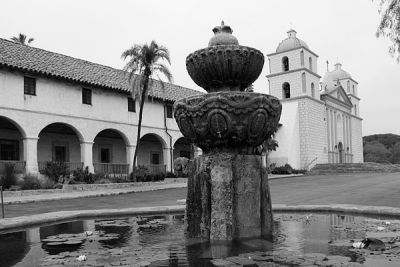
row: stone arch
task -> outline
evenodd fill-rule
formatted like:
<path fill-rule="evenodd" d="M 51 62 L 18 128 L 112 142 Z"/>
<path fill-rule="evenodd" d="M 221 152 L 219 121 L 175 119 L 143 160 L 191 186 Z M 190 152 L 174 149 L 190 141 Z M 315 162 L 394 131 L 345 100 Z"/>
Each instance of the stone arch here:
<path fill-rule="evenodd" d="M 83 134 L 75 126 L 71 124 L 66 122 L 56 121 L 47 124 L 38 131 L 38 138 L 41 132 L 42 133 L 43 130 L 52 125 L 62 125 L 67 127 L 73 130 L 74 132 L 77 136 L 80 142 L 83 142 L 84 140 Z"/>
<path fill-rule="evenodd" d="M 191 159 L 194 157 L 194 153 L 192 144 L 189 139 L 188 139 L 185 137 L 181 137 L 175 141 L 173 148 L 173 159 L 175 159 L 178 157 L 185 157 L 189 159 Z"/>
<path fill-rule="evenodd" d="M 26 132 L 22 126 L 13 119 L 10 118 L 6 116 L 1 116 L 0 114 L 0 127 L 1 127 L 3 122 L 7 122 L 11 123 L 19 132 L 21 134 L 22 138 L 26 138 L 27 137 Z M 2 120 L 3 120 L 5 121 L 2 122 Z"/>
<path fill-rule="evenodd" d="M 37 159 L 39 167 L 39 172 L 43 172 L 49 162 L 64 162 L 70 171 L 84 166 L 81 161 L 81 152 L 80 143 L 84 140 L 81 132 L 77 130 L 77 128 L 70 124 L 62 122 L 54 122 L 47 125 L 41 129 L 38 135 L 37 152 Z"/>
<path fill-rule="evenodd" d="M 167 167 L 170 163 L 170 150 L 165 140 L 159 135 L 155 133 L 145 133 L 140 139 L 139 144 L 137 148 L 137 165 L 141 165 L 146 167 L 149 171 L 155 173 L 166 172 Z"/>
<path fill-rule="evenodd" d="M 116 134 L 120 135 L 120 136 L 123 140 L 126 146 L 132 145 L 131 142 L 128 137 L 124 132 L 119 129 L 113 128 L 102 128 L 101 130 L 97 131 L 97 132 L 94 137 L 93 140 L 101 133 L 107 131 L 111 132 L 115 132 Z"/>
<path fill-rule="evenodd" d="M 127 137 L 124 133 L 117 129 L 111 128 L 105 128 L 97 133 L 93 140 L 92 154 L 92 158 L 94 166 L 95 172 L 104 172 L 103 168 L 105 164 L 114 164 L 124 165 L 128 164 L 127 160 L 127 153 L 126 148 L 129 144 L 129 141 Z"/>
<path fill-rule="evenodd" d="M 1 161 L 19 161 L 22 163 L 15 163 L 16 171 L 23 172 L 23 166 L 22 162 L 24 159 L 24 145 L 23 141 L 26 137 L 26 133 L 24 129 L 14 120 L 8 117 L 4 116 L 0 116 L 0 173 L 4 171 L 5 165 L 1 164 Z"/>

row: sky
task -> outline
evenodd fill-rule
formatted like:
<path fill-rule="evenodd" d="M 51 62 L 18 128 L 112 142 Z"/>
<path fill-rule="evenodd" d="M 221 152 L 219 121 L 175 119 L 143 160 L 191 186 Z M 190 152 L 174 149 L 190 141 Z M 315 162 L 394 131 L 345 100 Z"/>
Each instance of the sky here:
<path fill-rule="evenodd" d="M 125 65 L 120 54 L 133 45 L 148 43 L 152 40 L 167 47 L 170 51 L 172 63 L 170 68 L 174 77 L 174 83 L 194 89 L 201 90 L 190 78 L 186 71 L 185 62 L 186 56 L 196 50 L 206 47 L 213 34 L 212 28 L 220 24 L 222 20 L 231 27 L 240 44 L 257 48 L 265 54 L 273 53 L 280 42 L 287 37 L 287 32 L 291 27 L 297 31 L 297 37 L 306 42 L 311 50 L 319 55 L 318 64 L 318 74 L 324 76 L 327 67 L 325 63 L 328 59 L 330 71 L 334 68 L 333 64 L 340 60 L 343 69 L 350 73 L 359 84 L 360 113 L 363 118 L 363 135 L 386 133 L 400 134 L 400 125 L 395 117 L 400 114 L 400 65 L 388 53 L 389 40 L 377 39 L 375 34 L 380 17 L 378 10 L 378 0 L 249 0 L 245 1 L 227 0 L 147 0 L 143 1 L 133 0 L 0 0 L 0 38 L 8 39 L 21 33 L 35 38 L 32 46 L 121 69 Z M 266 63 L 262 73 L 254 84 L 255 92 L 268 93 L 268 82 L 265 76 L 270 73 Z"/>

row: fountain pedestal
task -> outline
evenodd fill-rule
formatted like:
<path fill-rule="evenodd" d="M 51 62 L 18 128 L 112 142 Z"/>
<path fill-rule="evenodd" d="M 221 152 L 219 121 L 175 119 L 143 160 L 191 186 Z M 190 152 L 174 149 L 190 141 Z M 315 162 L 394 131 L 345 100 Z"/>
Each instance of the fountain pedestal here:
<path fill-rule="evenodd" d="M 257 155 L 244 155 L 229 153 L 211 153 L 197 157 L 193 164 L 193 169 L 188 181 L 187 210 L 187 234 L 191 237 L 204 237 L 213 240 L 230 240 L 242 238 L 265 237 L 271 237 L 272 221 L 272 217 L 270 197 L 267 174 L 262 168 L 261 157 Z"/>
<path fill-rule="evenodd" d="M 213 28 L 215 35 L 210 41 L 209 47 L 197 51 L 187 56 L 186 65 L 190 76 L 198 84 L 210 93 L 178 100 L 174 105 L 174 116 L 183 135 L 203 150 L 203 154 L 195 159 L 191 164 L 191 170 L 189 175 L 186 213 L 187 221 L 186 233 L 188 237 L 200 237 L 215 241 L 222 240 L 232 240 L 244 238 L 267 237 L 272 236 L 272 216 L 270 195 L 266 170 L 262 166 L 260 147 L 277 129 L 281 111 L 281 105 L 278 99 L 268 95 L 244 91 L 260 76 L 264 62 L 264 55 L 256 49 L 239 45 L 237 39 L 233 36 L 231 27 L 223 25 Z"/>

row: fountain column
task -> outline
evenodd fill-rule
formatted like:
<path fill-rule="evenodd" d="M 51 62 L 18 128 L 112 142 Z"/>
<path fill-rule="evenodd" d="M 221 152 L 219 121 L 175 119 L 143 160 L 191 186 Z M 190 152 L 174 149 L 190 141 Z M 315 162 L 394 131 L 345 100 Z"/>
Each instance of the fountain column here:
<path fill-rule="evenodd" d="M 272 215 L 267 173 L 262 166 L 261 146 L 277 128 L 282 106 L 277 98 L 267 95 L 245 91 L 257 79 L 263 69 L 264 57 L 261 52 L 253 48 L 239 45 L 238 40 L 232 34 L 231 28 L 223 24 L 213 29 L 214 35 L 209 42 L 208 47 L 194 52 L 187 57 L 186 66 L 189 74 L 196 83 L 209 93 L 183 99 L 176 102 L 174 106 L 175 119 L 183 135 L 203 150 L 203 154 L 193 160 L 188 181 L 186 233 L 188 237 L 200 237 L 212 240 L 231 240 L 250 237 L 268 237 L 272 235 Z"/>

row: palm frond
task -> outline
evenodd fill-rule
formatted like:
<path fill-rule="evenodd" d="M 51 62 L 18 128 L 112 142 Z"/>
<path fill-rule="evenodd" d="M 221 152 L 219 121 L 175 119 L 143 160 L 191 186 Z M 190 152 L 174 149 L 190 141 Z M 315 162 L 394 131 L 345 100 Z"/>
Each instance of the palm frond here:
<path fill-rule="evenodd" d="M 153 72 L 156 73 L 160 73 L 164 75 L 167 79 L 169 82 L 173 82 L 173 78 L 172 74 L 167 66 L 163 63 L 156 63 L 154 64 L 153 65 Z M 157 75 L 159 78 L 158 74 Z"/>

